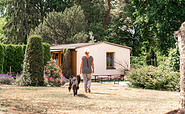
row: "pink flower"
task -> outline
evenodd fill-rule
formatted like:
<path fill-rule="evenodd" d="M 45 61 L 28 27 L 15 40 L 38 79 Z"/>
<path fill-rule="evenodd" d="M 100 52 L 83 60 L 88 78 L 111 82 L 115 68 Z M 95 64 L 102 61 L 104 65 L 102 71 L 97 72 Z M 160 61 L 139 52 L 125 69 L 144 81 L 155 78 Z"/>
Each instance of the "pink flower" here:
<path fill-rule="evenodd" d="M 54 69 L 51 70 L 54 71 Z"/>
<path fill-rule="evenodd" d="M 46 66 L 43 67 L 46 68 Z"/>
<path fill-rule="evenodd" d="M 52 64 L 50 62 L 47 63 Z"/>
<path fill-rule="evenodd" d="M 58 79 L 58 78 L 56 78 L 55 80 L 57 83 Z"/>
<path fill-rule="evenodd" d="M 49 80 L 52 81 L 52 77 L 49 77 Z"/>

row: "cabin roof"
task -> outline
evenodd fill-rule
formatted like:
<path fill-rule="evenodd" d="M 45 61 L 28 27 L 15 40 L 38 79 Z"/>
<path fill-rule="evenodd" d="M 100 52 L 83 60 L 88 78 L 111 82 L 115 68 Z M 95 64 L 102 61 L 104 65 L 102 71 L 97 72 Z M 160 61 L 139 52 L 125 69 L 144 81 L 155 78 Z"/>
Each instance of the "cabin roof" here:
<path fill-rule="evenodd" d="M 51 46 L 50 49 L 52 51 L 63 51 L 63 49 L 67 48 L 71 50 L 73 49 L 85 47 L 93 45 L 95 45 L 99 44 L 104 43 L 116 46 L 129 49 L 131 50 L 133 48 L 130 47 L 117 44 L 108 42 L 103 41 L 105 42 L 90 43 L 82 43 L 68 44 L 64 44 L 55 46 Z"/>

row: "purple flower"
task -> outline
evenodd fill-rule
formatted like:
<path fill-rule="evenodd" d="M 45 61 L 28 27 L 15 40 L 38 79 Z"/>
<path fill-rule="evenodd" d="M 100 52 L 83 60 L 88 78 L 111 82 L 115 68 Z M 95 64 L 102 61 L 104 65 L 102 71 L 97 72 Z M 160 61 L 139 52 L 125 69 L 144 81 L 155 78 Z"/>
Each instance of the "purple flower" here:
<path fill-rule="evenodd" d="M 9 75 L 5 74 L 0 74 L 0 83 L 3 84 L 10 84 L 15 81 L 13 77 Z"/>

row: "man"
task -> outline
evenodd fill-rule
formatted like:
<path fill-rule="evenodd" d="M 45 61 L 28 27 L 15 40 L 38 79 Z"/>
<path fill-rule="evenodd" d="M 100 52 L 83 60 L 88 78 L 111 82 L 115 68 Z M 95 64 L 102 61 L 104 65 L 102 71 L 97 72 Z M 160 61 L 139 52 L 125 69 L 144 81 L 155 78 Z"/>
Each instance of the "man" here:
<path fill-rule="evenodd" d="M 93 57 L 89 55 L 89 49 L 85 48 L 87 49 L 84 49 L 85 56 L 82 57 L 82 59 L 80 67 L 80 75 L 82 72 L 82 75 L 84 83 L 85 92 L 87 93 L 87 89 L 89 93 L 91 92 L 90 88 L 91 84 L 91 74 L 94 73 L 94 68 Z"/>

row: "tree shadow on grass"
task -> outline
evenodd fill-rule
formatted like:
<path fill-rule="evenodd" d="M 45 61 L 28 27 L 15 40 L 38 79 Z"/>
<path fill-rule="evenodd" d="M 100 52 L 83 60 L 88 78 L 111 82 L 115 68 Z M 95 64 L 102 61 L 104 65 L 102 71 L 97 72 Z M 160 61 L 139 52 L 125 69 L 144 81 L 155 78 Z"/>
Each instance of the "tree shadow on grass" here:
<path fill-rule="evenodd" d="M 91 99 L 89 97 L 83 94 L 77 94 L 78 97 L 82 97 L 84 98 Z"/>

